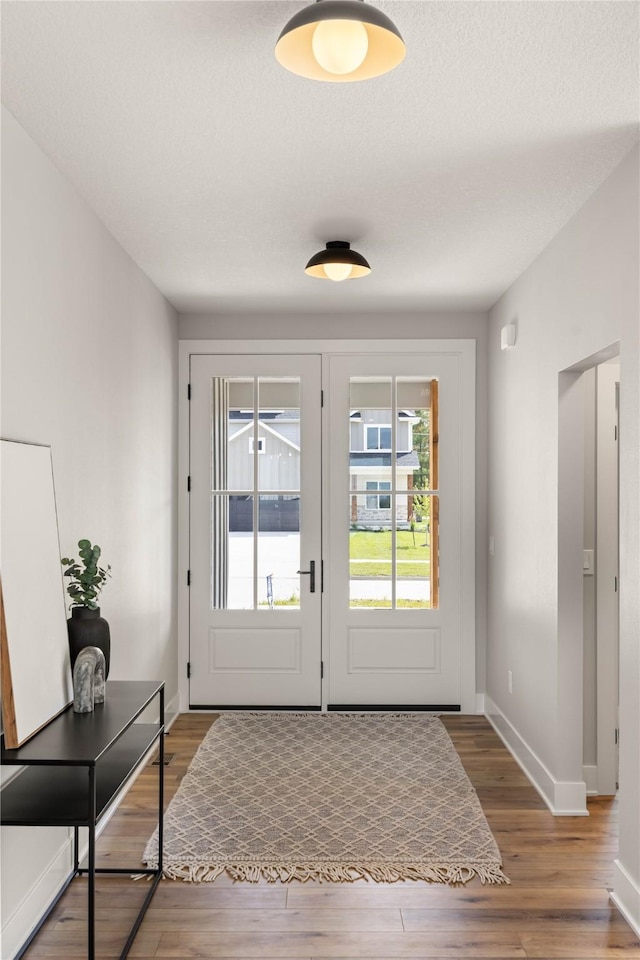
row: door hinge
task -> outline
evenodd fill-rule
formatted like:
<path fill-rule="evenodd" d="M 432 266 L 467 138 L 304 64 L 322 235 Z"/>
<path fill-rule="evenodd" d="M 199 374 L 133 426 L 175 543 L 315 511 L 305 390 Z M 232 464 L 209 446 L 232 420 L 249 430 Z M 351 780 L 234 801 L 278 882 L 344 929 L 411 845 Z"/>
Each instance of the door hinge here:
<path fill-rule="evenodd" d="M 187 572 L 187 586 L 190 586 L 191 582 L 191 573 L 189 569 Z"/>
<path fill-rule="evenodd" d="M 187 662 L 187 678 L 190 679 L 191 675 L 191 663 L 189 662 Z"/>
<path fill-rule="evenodd" d="M 324 405 L 324 392 L 325 391 L 321 390 L 321 407 L 325 406 Z"/>
<path fill-rule="evenodd" d="M 614 440 L 617 441 L 618 437 L 618 428 L 616 424 L 614 427 Z"/>
<path fill-rule="evenodd" d="M 187 399 L 190 400 L 192 399 L 192 388 L 190 383 L 189 382 L 187 389 Z"/>
<path fill-rule="evenodd" d="M 320 670 L 321 675 L 321 679 L 325 678 L 324 677 L 324 663 L 325 662 L 321 661 L 321 672 Z"/>
<path fill-rule="evenodd" d="M 189 475 L 187 478 L 187 492 L 190 492 L 191 490 L 191 478 Z"/>
<path fill-rule="evenodd" d="M 320 561 L 321 573 L 321 582 L 320 593 L 324 592 L 324 561 L 322 560 Z"/>
<path fill-rule="evenodd" d="M 619 742 L 619 730 L 617 727 L 614 732 L 614 741 L 617 746 Z"/>
<path fill-rule="evenodd" d="M 614 578 L 614 592 L 617 592 L 618 590 L 618 579 L 616 575 Z"/>

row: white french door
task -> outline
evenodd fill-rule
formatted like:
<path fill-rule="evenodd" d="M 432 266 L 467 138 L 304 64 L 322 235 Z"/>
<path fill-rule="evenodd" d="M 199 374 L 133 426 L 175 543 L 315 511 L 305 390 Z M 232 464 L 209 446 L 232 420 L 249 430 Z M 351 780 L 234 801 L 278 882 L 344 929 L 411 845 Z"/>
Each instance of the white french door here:
<path fill-rule="evenodd" d="M 325 570 L 328 589 L 329 707 L 336 709 L 381 705 L 411 706 L 432 709 L 460 709 L 462 690 L 462 419 L 460 365 L 457 355 L 331 356 L 330 360 L 328 537 L 331 545 L 331 561 Z"/>
<path fill-rule="evenodd" d="M 190 529 L 190 706 L 203 707 L 292 706 L 304 708 L 321 706 L 321 461 L 320 356 L 195 356 L 191 358 Z"/>
<path fill-rule="evenodd" d="M 315 354 L 190 354 L 189 635 L 190 707 L 410 708 L 475 710 L 474 422 L 475 354 L 470 342 L 438 341 L 431 350 L 406 350 L 395 341 L 396 351 L 323 350 Z"/>

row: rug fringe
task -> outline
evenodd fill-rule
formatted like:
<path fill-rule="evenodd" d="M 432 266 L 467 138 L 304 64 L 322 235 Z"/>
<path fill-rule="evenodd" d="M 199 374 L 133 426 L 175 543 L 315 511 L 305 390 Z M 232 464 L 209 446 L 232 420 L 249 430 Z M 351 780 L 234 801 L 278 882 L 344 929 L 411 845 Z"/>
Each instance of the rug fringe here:
<path fill-rule="evenodd" d="M 484 865 L 471 864 L 445 865 L 410 864 L 355 864 L 333 863 L 283 864 L 260 864 L 252 862 L 236 863 L 173 863 L 163 869 L 164 878 L 196 883 L 212 882 L 225 871 L 233 880 L 255 883 L 262 879 L 272 882 L 306 881 L 333 882 L 352 882 L 360 880 L 388 883 L 410 880 L 419 880 L 454 885 L 464 884 L 476 877 L 484 884 L 510 884 L 509 880 L 503 872 L 500 864 Z"/>
<path fill-rule="evenodd" d="M 385 723 L 391 721 L 412 721 L 424 723 L 429 723 L 440 719 L 441 713 L 421 710 L 411 711 L 409 706 L 406 712 L 386 712 L 382 710 L 378 712 L 368 712 L 364 710 L 341 712 L 343 711 L 333 711 L 325 713 L 320 713 L 316 711 L 309 711 L 301 713 L 294 711 L 283 712 L 266 710 L 262 711 L 226 711 L 223 716 L 235 717 L 245 719 L 256 719 L 262 721 L 273 719 L 288 719 L 303 720 L 312 723 L 319 721 L 327 723 L 333 720 L 352 721 L 371 721 Z"/>

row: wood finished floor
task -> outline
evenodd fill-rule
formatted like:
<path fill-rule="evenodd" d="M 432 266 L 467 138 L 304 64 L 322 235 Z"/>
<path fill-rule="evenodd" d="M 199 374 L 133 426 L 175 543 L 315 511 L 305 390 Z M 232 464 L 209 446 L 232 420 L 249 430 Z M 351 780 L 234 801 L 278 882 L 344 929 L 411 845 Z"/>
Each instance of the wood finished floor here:
<path fill-rule="evenodd" d="M 553 818 L 483 717 L 450 716 L 442 718 L 478 795 L 500 848 L 511 885 L 484 886 L 476 879 L 461 887 L 415 882 L 391 884 L 235 883 L 223 876 L 210 884 L 193 885 L 178 881 L 161 882 L 129 956 L 138 960 L 169 958 L 304 960 L 399 960 L 403 958 L 522 958 L 586 960 L 615 957 L 640 958 L 640 941 L 608 900 L 616 842 L 616 804 L 608 798 L 591 801 L 589 818 Z M 157 768 L 146 767 L 97 843 L 101 864 L 124 865 L 135 863 L 154 827 L 157 798 Z M 26 953 L 26 960 L 44 957 L 70 958 L 86 956 L 86 887 L 82 878 L 74 881 Z M 97 955 L 102 960 L 118 957 L 147 883 L 124 878 L 104 878 L 98 881 Z M 168 804 L 212 719 L 212 715 L 180 715 L 166 740 L 166 750 L 177 755 L 165 772 L 166 798 Z"/>

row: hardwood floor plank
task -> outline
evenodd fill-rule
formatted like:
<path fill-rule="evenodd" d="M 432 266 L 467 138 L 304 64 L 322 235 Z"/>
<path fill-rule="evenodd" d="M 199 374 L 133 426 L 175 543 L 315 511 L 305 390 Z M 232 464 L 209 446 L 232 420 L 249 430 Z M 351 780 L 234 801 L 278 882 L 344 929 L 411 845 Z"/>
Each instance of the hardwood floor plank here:
<path fill-rule="evenodd" d="M 481 931 L 502 930 L 523 933 L 545 930 L 550 938 L 560 935 L 582 932 L 589 929 L 605 930 L 610 933 L 628 930 L 627 924 L 613 906 L 596 909 L 566 909 L 562 910 L 540 909 L 515 909 L 486 907 L 481 910 L 471 911 L 462 907 L 458 909 L 402 909 L 403 928 L 408 931 L 443 932 L 458 930 Z"/>
<path fill-rule="evenodd" d="M 226 931 L 251 933 L 255 931 L 284 933 L 293 932 L 351 932 L 366 931 L 371 933 L 384 932 L 402 932 L 403 927 L 400 909 L 373 910 L 291 909 L 248 909 L 170 908 L 150 908 L 144 920 L 144 928 L 163 933 L 186 931 L 185 936 L 200 934 L 220 934 Z M 136 911 L 122 909 L 109 920 L 110 929 L 128 931 L 135 917 Z M 85 927 L 85 917 L 68 917 L 60 920 L 56 928 L 76 929 Z"/>
<path fill-rule="evenodd" d="M 215 909 L 283 909 L 287 906 L 288 892 L 284 885 L 258 885 L 236 883 L 228 886 L 217 883 L 213 884 L 214 889 L 209 889 L 212 884 L 179 884 L 169 880 L 160 884 L 153 899 L 151 909 L 154 911 L 175 908 L 179 909 L 200 907 Z"/>
<path fill-rule="evenodd" d="M 349 956 L 357 960 L 374 960 L 381 957 L 394 956 L 398 958 L 473 958 L 525 958 L 526 954 L 519 938 L 510 934 L 499 933 L 491 934 L 464 935 L 445 933 L 428 934 L 412 933 L 333 933 L 313 932 L 288 934 L 274 933 L 260 933 L 254 934 L 230 932 L 217 934 L 166 933 L 161 935 L 160 942 L 155 954 L 156 958 L 195 957 L 211 960 L 222 958 L 270 958 L 304 954 L 331 959 Z"/>
<path fill-rule="evenodd" d="M 289 890 L 288 907 L 330 907 L 338 909 L 375 909 L 396 907 L 403 910 L 445 907 L 463 909 L 471 915 L 489 908 L 543 910 L 549 907 L 550 897 L 546 887 L 531 887 L 494 885 L 453 888 L 438 884 L 411 885 L 405 884 L 373 885 L 371 884 L 306 886 Z M 586 910 L 605 909 L 609 906 L 608 892 L 605 888 L 561 887 L 554 898 L 555 908 L 559 910 L 580 909 Z"/>

